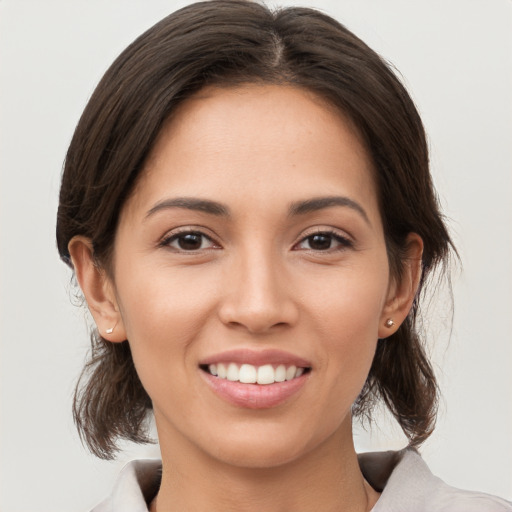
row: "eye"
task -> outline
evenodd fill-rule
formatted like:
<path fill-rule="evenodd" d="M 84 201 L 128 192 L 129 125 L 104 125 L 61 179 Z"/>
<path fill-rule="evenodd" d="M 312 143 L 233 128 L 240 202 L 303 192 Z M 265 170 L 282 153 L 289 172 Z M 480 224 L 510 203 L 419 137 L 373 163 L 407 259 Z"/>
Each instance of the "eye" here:
<path fill-rule="evenodd" d="M 353 246 L 352 242 L 348 239 L 336 233 L 327 231 L 328 232 L 318 232 L 310 235 L 301 240 L 296 247 L 299 249 L 318 251 L 340 250 Z"/>
<path fill-rule="evenodd" d="M 161 244 L 163 246 L 170 247 L 176 250 L 190 252 L 214 248 L 218 248 L 218 245 L 215 244 L 212 239 L 203 233 L 196 231 L 185 231 L 180 233 L 172 234 L 164 239 Z"/>

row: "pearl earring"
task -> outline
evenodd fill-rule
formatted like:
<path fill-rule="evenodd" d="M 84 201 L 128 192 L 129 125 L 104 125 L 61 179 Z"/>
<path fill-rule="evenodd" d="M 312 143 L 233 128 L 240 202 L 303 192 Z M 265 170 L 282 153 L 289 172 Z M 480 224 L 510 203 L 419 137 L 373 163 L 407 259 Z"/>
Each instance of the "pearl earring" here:
<path fill-rule="evenodd" d="M 386 320 L 385 325 L 386 327 L 390 328 L 394 326 L 395 324 L 395 322 L 390 318 Z"/>
<path fill-rule="evenodd" d="M 106 329 L 106 333 L 109 334 L 111 334 L 113 332 L 114 328 L 113 326 L 112 328 L 110 328 Z"/>

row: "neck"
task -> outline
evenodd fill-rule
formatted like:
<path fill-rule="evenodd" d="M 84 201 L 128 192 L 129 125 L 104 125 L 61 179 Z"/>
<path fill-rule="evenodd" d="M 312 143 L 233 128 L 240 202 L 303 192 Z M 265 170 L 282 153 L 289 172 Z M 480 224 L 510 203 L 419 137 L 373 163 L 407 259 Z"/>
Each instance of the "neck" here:
<path fill-rule="evenodd" d="M 157 497 L 152 504 L 152 512 L 196 511 L 225 512 L 233 511 L 242 512 L 285 512 L 292 510 L 299 512 L 326 511 L 347 512 L 365 512 L 371 510 L 379 495 L 365 481 L 360 471 L 352 440 L 350 421 L 318 447 L 297 459 L 274 467 L 259 468 L 243 467 L 226 463 L 212 458 L 202 452 L 186 449 L 186 443 L 166 442 L 161 439 L 163 470 L 161 486 Z"/>

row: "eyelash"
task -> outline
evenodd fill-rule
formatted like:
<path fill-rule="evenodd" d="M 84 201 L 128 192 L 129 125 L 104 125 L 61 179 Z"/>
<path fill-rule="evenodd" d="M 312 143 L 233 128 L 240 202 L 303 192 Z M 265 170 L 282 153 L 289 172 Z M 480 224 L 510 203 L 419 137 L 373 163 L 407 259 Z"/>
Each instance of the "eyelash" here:
<path fill-rule="evenodd" d="M 315 232 L 307 235 L 301 239 L 298 243 L 294 245 L 294 248 L 316 236 L 329 237 L 331 244 L 333 241 L 338 243 L 339 247 L 335 248 L 329 247 L 323 250 L 321 249 L 306 248 L 305 250 L 310 251 L 316 253 L 328 253 L 342 251 L 353 247 L 354 245 L 352 241 L 346 237 L 342 236 L 337 232 L 333 230 L 328 230 L 320 229 Z"/>
<path fill-rule="evenodd" d="M 159 244 L 160 247 L 169 247 L 173 249 L 177 252 L 190 253 L 197 253 L 201 251 L 212 249 L 217 249 L 221 247 L 214 242 L 212 238 L 199 230 L 193 229 L 188 229 L 186 228 L 181 231 L 172 233 L 164 237 Z M 171 247 L 173 242 L 179 242 L 180 239 L 183 239 L 187 236 L 196 236 L 201 238 L 201 247 L 204 241 L 204 240 L 208 240 L 214 247 L 201 248 L 188 250 L 181 247 Z"/>
<path fill-rule="evenodd" d="M 186 228 L 178 232 L 174 232 L 164 237 L 159 244 L 160 247 L 172 248 L 177 252 L 192 254 L 196 254 L 206 250 L 213 250 L 221 248 L 212 238 L 199 230 Z M 314 253 L 329 253 L 342 251 L 354 247 L 354 243 L 349 239 L 341 235 L 337 232 L 333 230 L 325 230 L 319 229 L 313 233 L 307 235 L 301 239 L 298 243 L 293 246 L 293 250 L 300 250 L 300 245 L 307 242 L 311 243 L 313 237 L 321 236 L 327 239 L 330 246 L 325 249 L 304 248 L 303 250 Z M 172 243 L 181 241 L 188 236 L 195 236 L 201 239 L 201 243 L 199 248 L 186 249 L 182 247 L 173 247 Z M 209 241 L 211 245 L 208 247 L 202 247 L 204 241 Z M 337 243 L 339 247 L 331 247 L 333 242 Z"/>

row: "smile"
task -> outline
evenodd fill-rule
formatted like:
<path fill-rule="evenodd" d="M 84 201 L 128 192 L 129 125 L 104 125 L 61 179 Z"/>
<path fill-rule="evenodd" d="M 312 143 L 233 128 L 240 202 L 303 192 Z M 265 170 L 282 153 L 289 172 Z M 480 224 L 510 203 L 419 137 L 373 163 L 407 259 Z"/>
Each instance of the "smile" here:
<path fill-rule="evenodd" d="M 240 365 L 231 361 L 230 363 L 224 363 L 212 364 L 201 367 L 213 376 L 233 382 L 238 382 L 246 384 L 253 384 L 266 385 L 288 381 L 292 380 L 301 376 L 309 369 L 307 368 L 281 364 L 274 366 L 270 364 L 266 364 L 259 366 L 245 363 Z"/>
<path fill-rule="evenodd" d="M 213 393 L 223 400 L 239 408 L 252 409 L 267 409 L 280 406 L 299 396 L 301 391 L 310 380 L 313 367 L 311 362 L 297 355 L 284 351 L 272 349 L 261 350 L 235 349 L 208 356 L 199 361 L 200 375 Z"/>

